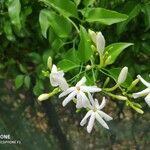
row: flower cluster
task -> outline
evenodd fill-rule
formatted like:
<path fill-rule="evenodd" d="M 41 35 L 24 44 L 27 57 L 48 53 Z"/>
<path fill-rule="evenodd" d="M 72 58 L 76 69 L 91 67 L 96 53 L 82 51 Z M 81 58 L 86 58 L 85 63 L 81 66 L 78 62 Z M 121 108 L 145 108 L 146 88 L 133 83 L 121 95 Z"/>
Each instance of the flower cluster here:
<path fill-rule="evenodd" d="M 95 32 L 89 29 L 89 33 L 92 45 L 97 52 L 95 56 L 98 54 L 99 58 L 95 60 L 92 56 L 89 62 L 91 61 L 91 65 L 87 64 L 85 68 L 84 73 L 87 71 L 92 73 L 94 84 L 99 78 L 95 76 L 95 72 L 101 72 L 105 75 L 108 76 L 104 82 L 102 89 L 95 85 L 90 85 L 90 86 L 86 84 L 86 75 L 81 76 L 80 72 L 77 76 L 82 78 L 74 85 L 70 86 L 64 76 L 65 75 L 63 70 L 59 70 L 56 65 L 52 64 L 52 59 L 50 56 L 48 59 L 47 66 L 51 71 L 49 77 L 51 86 L 56 88 L 52 92 L 48 93 L 41 94 L 38 98 L 39 102 L 48 99 L 48 98 L 61 92 L 59 95 L 59 99 L 64 97 L 62 104 L 64 108 L 68 103 L 72 101 L 75 103 L 77 110 L 83 108 L 88 111 L 82 120 L 81 119 L 80 125 L 83 126 L 88 122 L 87 129 L 88 134 L 93 130 L 95 120 L 97 120 L 104 128 L 109 129 L 108 124 L 104 121 L 109 121 L 113 119 L 109 115 L 102 111 L 102 110 L 106 104 L 106 99 L 104 96 L 100 105 L 98 100 L 93 98 L 94 97 L 94 93 L 101 92 L 105 95 L 107 95 L 114 99 L 120 100 L 125 102 L 126 106 L 130 106 L 133 109 L 139 113 L 144 113 L 141 105 L 137 103 L 132 101 L 134 97 L 135 98 L 146 96 L 145 99 L 146 103 L 150 106 L 150 83 L 146 82 L 139 74 L 133 82 L 128 84 L 128 87 L 124 87 L 123 83 L 124 84 L 129 76 L 128 71 L 128 67 L 123 67 L 120 72 L 117 76 L 108 75 L 108 72 L 104 72 L 104 68 L 113 62 L 116 56 L 115 52 L 113 55 L 110 54 L 114 52 L 109 53 L 110 50 L 111 52 L 112 46 L 110 47 L 109 52 L 105 46 L 105 39 L 101 32 Z M 135 93 L 131 93 L 133 89 L 140 80 L 147 88 L 140 92 Z M 110 77 L 115 81 L 115 86 L 110 87 L 109 83 Z M 99 65 L 97 62 L 99 59 Z M 125 47 L 127 46 L 125 43 Z M 118 48 L 118 44 L 117 45 Z M 111 63 L 110 62 L 111 59 Z"/>
<path fill-rule="evenodd" d="M 72 100 L 76 103 L 76 107 L 77 109 L 81 108 L 85 108 L 89 110 L 88 111 L 84 118 L 82 120 L 80 124 L 82 127 L 87 121 L 88 117 L 90 117 L 89 122 L 87 128 L 87 132 L 90 133 L 94 125 L 94 120 L 96 119 L 101 125 L 107 129 L 110 129 L 104 120 L 108 121 L 113 119 L 111 117 L 102 111 L 100 110 L 105 106 L 106 102 L 105 97 L 104 97 L 102 102 L 100 106 L 97 99 L 94 100 L 92 96 L 93 93 L 102 91 L 100 90 L 102 89 L 94 85 L 92 86 L 87 86 L 86 83 L 86 78 L 84 75 L 81 79 L 75 86 L 71 87 L 70 88 L 65 78 L 64 77 L 64 73 L 62 70 L 58 70 L 56 66 L 57 65 L 53 65 L 51 70 L 50 77 L 50 82 L 53 87 L 57 87 L 57 86 L 63 91 L 59 96 L 59 98 L 65 97 L 65 96 L 67 97 L 63 100 L 62 105 L 65 106 Z M 47 93 L 40 95 L 38 99 L 41 101 L 47 99 L 48 99 L 50 94 L 45 94 Z"/>

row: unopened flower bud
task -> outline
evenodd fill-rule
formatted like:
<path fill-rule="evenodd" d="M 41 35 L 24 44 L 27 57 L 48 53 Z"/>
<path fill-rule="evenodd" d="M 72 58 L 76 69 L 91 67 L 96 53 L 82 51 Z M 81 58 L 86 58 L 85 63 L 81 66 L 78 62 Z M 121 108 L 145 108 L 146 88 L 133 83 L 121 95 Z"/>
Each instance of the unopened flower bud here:
<path fill-rule="evenodd" d="M 129 91 L 133 89 L 137 84 L 139 81 L 139 79 L 135 79 L 128 88 L 127 91 Z"/>
<path fill-rule="evenodd" d="M 121 71 L 118 77 L 118 84 L 121 84 L 126 80 L 128 72 L 128 67 L 124 67 Z"/>
<path fill-rule="evenodd" d="M 90 70 L 91 68 L 90 64 L 89 66 L 88 64 L 86 67 L 86 70 Z"/>
<path fill-rule="evenodd" d="M 48 93 L 43 93 L 45 94 L 41 94 L 38 98 L 39 101 L 43 101 L 48 99 L 50 96 Z"/>
<path fill-rule="evenodd" d="M 127 100 L 127 97 L 119 95 L 116 95 L 116 98 L 120 100 Z"/>
<path fill-rule="evenodd" d="M 47 66 L 51 71 L 52 65 L 52 60 L 51 56 L 49 56 L 47 62 Z"/>
<path fill-rule="evenodd" d="M 95 44 L 96 42 L 96 33 L 93 31 L 89 29 L 88 32 L 90 36 L 90 37 Z"/>
<path fill-rule="evenodd" d="M 96 36 L 96 44 L 97 50 L 99 54 L 103 54 L 104 53 L 105 45 L 105 39 L 101 32 L 98 32 Z"/>

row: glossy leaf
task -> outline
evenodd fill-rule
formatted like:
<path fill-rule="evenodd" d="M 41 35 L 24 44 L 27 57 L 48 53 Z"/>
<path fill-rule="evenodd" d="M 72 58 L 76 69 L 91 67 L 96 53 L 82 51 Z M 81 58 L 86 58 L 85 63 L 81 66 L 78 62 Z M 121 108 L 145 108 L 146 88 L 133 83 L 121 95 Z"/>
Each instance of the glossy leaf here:
<path fill-rule="evenodd" d="M 77 14 L 77 9 L 75 3 L 74 3 L 70 0 L 39 0 L 45 3 L 46 5 L 51 6 L 61 13 L 62 14 L 67 17 L 73 16 L 71 17 L 75 17 L 79 16 Z"/>
<path fill-rule="evenodd" d="M 112 24 L 121 22 L 126 20 L 128 17 L 127 15 L 119 13 L 115 11 L 108 10 L 103 8 L 89 8 L 84 10 L 83 11 L 84 17 L 85 17 L 87 22 L 96 22 L 107 25 L 112 25 Z"/>
<path fill-rule="evenodd" d="M 130 43 L 114 43 L 106 47 L 105 51 L 108 52 L 108 57 L 111 56 L 111 58 L 107 64 L 107 65 L 112 64 L 115 62 L 120 53 L 128 47 L 134 44 Z"/>
<path fill-rule="evenodd" d="M 79 67 L 81 66 L 69 60 L 65 59 L 63 60 L 58 63 L 58 67 L 64 71 L 65 72 L 66 72 L 75 68 Z"/>
<path fill-rule="evenodd" d="M 85 28 L 81 26 L 80 29 L 80 41 L 78 49 L 78 56 L 81 62 L 85 62 L 89 60 L 92 54 L 92 51 L 91 46 L 89 42 L 90 41 L 87 33 Z"/>
<path fill-rule="evenodd" d="M 76 63 L 77 64 L 81 63 L 80 62 L 80 60 L 79 60 L 77 51 L 73 48 L 71 49 L 65 53 L 64 59 L 67 59 L 71 61 Z"/>
<path fill-rule="evenodd" d="M 20 0 L 9 0 L 8 3 L 9 1 L 8 6 L 8 10 L 9 16 L 11 20 L 11 22 L 18 30 L 18 32 L 21 28 L 20 14 L 21 8 Z"/>
<path fill-rule="evenodd" d="M 57 14 L 55 12 L 44 9 L 42 11 L 41 9 L 39 20 L 43 36 L 46 38 L 47 38 L 47 31 L 50 26 L 58 36 L 62 38 L 68 37 L 68 36 L 71 31 L 72 26 L 70 22 L 65 18 L 62 16 L 60 16 Z"/>
<path fill-rule="evenodd" d="M 25 75 L 24 82 L 25 86 L 29 89 L 31 81 L 31 78 L 27 75 L 26 77 Z"/>
<path fill-rule="evenodd" d="M 13 35 L 12 26 L 11 28 L 11 23 L 8 21 L 7 20 L 4 24 L 4 32 L 6 35 L 7 39 L 11 41 L 15 41 L 15 36 Z"/>
<path fill-rule="evenodd" d="M 16 79 L 15 80 L 15 85 L 17 89 L 19 88 L 23 85 L 24 79 L 24 75 L 17 75 Z"/>

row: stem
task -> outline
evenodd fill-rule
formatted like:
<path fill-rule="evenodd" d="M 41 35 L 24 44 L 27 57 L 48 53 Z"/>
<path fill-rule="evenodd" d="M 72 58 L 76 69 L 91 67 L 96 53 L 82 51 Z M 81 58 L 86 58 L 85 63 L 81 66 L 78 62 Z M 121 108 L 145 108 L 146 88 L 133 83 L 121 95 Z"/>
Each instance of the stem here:
<path fill-rule="evenodd" d="M 94 71 L 93 66 L 92 68 L 92 72 L 94 83 L 96 82 L 95 72 Z M 93 65 L 94 67 L 94 64 L 92 60 L 90 59 L 92 67 Z"/>
<path fill-rule="evenodd" d="M 73 23 L 71 24 L 73 25 L 79 34 L 80 31 L 75 23 L 69 18 L 64 16 L 70 23 Z"/>
<path fill-rule="evenodd" d="M 108 92 L 116 90 L 119 86 L 117 83 L 116 85 L 110 88 L 104 88 L 104 90 Z"/>

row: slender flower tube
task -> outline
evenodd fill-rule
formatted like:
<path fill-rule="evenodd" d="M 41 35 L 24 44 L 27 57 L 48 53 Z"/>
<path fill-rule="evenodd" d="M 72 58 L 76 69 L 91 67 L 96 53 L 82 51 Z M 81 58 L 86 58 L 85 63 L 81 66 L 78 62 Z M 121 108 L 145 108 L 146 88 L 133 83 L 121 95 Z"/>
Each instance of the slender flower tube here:
<path fill-rule="evenodd" d="M 68 95 L 64 100 L 62 104 L 64 106 L 66 106 L 71 100 L 75 98 L 77 99 L 76 108 L 80 108 L 84 107 L 84 108 L 88 107 L 90 103 L 85 93 L 89 93 L 87 92 L 93 93 L 101 91 L 101 89 L 96 86 L 87 86 L 85 85 L 86 79 L 86 77 L 82 77 L 82 79 L 73 87 L 71 87 L 66 90 L 59 95 L 59 98 L 63 97 L 67 95 Z"/>
<path fill-rule="evenodd" d="M 134 92 L 132 96 L 134 97 L 132 98 L 136 98 L 135 99 L 139 97 L 146 96 L 145 98 L 145 102 L 150 106 L 150 83 L 149 83 L 143 79 L 139 74 L 137 77 L 147 88 L 145 90 L 135 93 Z"/>
<path fill-rule="evenodd" d="M 105 97 L 104 96 L 102 102 L 99 106 L 98 100 L 96 98 L 95 101 L 91 95 L 90 93 L 89 96 L 90 102 L 91 102 L 89 107 L 90 109 L 86 114 L 82 120 L 81 119 L 80 125 L 83 126 L 87 123 L 87 119 L 90 117 L 87 127 L 87 131 L 89 134 L 92 130 L 94 125 L 95 120 L 97 120 L 104 128 L 109 129 L 109 128 L 105 121 L 103 120 L 109 121 L 113 119 L 113 118 L 106 114 L 105 112 L 101 111 L 101 109 L 105 107 L 106 103 Z"/>
<path fill-rule="evenodd" d="M 50 82 L 53 87 L 57 87 L 58 86 L 62 89 L 60 90 L 66 91 L 64 90 L 68 89 L 69 86 L 68 85 L 65 78 L 64 77 L 64 72 L 62 70 L 60 71 L 59 72 L 56 66 L 57 65 L 53 65 L 52 68 L 50 75 Z"/>
<path fill-rule="evenodd" d="M 128 71 L 128 67 L 124 67 L 124 69 L 123 67 L 118 77 L 118 82 L 117 80 L 118 84 L 122 84 L 124 81 L 125 83 L 125 81 L 127 77 Z"/>

